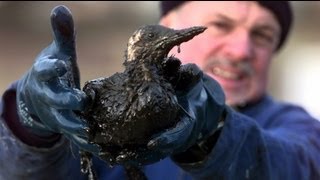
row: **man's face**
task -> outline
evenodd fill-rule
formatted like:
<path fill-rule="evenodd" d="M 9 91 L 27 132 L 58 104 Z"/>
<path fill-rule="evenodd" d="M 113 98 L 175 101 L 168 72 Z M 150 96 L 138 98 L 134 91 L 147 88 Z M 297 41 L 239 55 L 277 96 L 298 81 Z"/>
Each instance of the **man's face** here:
<path fill-rule="evenodd" d="M 192 40 L 181 45 L 181 53 L 177 53 L 177 49 L 173 49 L 170 54 L 174 54 L 178 58 L 184 63 L 196 63 L 206 73 L 218 81 L 226 93 L 227 104 L 232 105 L 241 105 L 251 101 L 255 100 L 265 93 L 267 81 L 269 65 L 279 39 L 280 31 L 280 26 L 272 13 L 255 2 L 248 2 L 240 1 L 236 2 L 226 1 L 222 2 L 208 1 L 199 2 L 194 1 L 185 3 L 175 11 L 173 11 L 161 20 L 160 24 L 176 29 L 199 25 L 209 27 L 205 32 L 197 36 Z"/>

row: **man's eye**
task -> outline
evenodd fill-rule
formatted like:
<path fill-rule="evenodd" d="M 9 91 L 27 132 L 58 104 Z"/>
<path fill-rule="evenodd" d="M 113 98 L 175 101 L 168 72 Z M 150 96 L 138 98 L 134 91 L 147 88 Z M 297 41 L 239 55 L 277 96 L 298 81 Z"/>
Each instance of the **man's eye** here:
<path fill-rule="evenodd" d="M 264 32 L 258 31 L 253 31 L 252 33 L 252 37 L 256 43 L 263 45 L 272 45 L 274 43 L 275 39 L 273 35 L 268 34 Z"/>
<path fill-rule="evenodd" d="M 230 31 L 232 27 L 231 24 L 225 22 L 219 21 L 216 21 L 209 23 L 216 28 L 222 31 Z"/>

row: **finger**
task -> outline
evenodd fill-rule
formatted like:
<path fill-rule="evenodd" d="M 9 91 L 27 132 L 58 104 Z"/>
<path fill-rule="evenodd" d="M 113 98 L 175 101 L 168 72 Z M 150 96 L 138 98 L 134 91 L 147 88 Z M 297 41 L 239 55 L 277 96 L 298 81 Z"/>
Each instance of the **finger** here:
<path fill-rule="evenodd" d="M 81 149 L 89 152 L 96 155 L 101 151 L 100 146 L 99 146 L 95 144 L 91 144 L 85 139 L 79 136 L 72 134 L 65 134 L 65 136 Z"/>
<path fill-rule="evenodd" d="M 61 5 L 54 8 L 51 13 L 51 24 L 53 32 L 54 40 L 54 41 L 60 52 L 64 53 L 68 55 L 74 55 L 75 57 L 75 33 L 74 24 L 71 12 L 66 6 Z"/>
<path fill-rule="evenodd" d="M 37 80 L 42 81 L 48 81 L 54 78 L 57 78 L 63 76 L 67 71 L 67 66 L 65 62 L 64 61 L 53 58 L 52 57 L 48 55 L 41 58 L 36 62 L 35 63 L 33 67 L 32 72 L 37 79 Z"/>
<path fill-rule="evenodd" d="M 71 12 L 66 6 L 61 5 L 56 7 L 52 10 L 51 17 L 51 24 L 53 32 L 54 40 L 53 47 L 57 47 L 57 51 L 55 53 L 56 57 L 62 60 L 68 61 L 67 64 L 71 66 L 69 66 L 75 85 L 79 90 L 80 86 L 80 81 L 79 70 L 76 61 L 77 60 L 76 53 L 76 49 L 75 40 L 76 36 L 74 26 L 74 24 Z"/>
<path fill-rule="evenodd" d="M 164 68 L 166 73 L 169 75 L 174 75 L 178 73 L 176 72 L 178 72 L 181 65 L 181 61 L 179 59 L 172 56 L 171 56 L 167 58 L 166 58 L 163 63 Z"/>
<path fill-rule="evenodd" d="M 151 140 L 150 140 L 148 144 L 148 148 L 156 150 L 156 149 L 160 149 L 164 151 L 172 151 L 172 148 L 177 148 L 177 146 L 181 145 L 186 143 L 187 139 L 190 135 L 193 129 L 194 121 L 195 120 L 188 116 L 183 116 L 181 120 L 172 128 L 158 135 Z"/>
<path fill-rule="evenodd" d="M 38 91 L 34 94 L 38 94 L 40 100 L 45 104 L 50 107 L 57 109 L 80 110 L 78 111 L 80 111 L 85 109 L 86 105 L 89 100 L 85 93 L 82 91 L 75 88 L 70 89 L 72 88 L 57 87 L 51 88 L 47 86 L 35 86 L 33 87 L 34 91 Z"/>
<path fill-rule="evenodd" d="M 182 65 L 180 69 L 180 77 L 179 82 L 176 88 L 179 90 L 184 90 L 184 91 L 189 89 L 196 85 L 202 77 L 203 76 L 203 72 L 200 69 L 196 64 L 189 63 L 189 64 Z"/>
<path fill-rule="evenodd" d="M 84 110 L 89 101 L 89 99 L 87 95 L 82 91 L 78 89 L 74 88 L 62 87 L 61 86 L 58 82 L 48 82 L 51 84 L 47 85 L 49 83 L 45 83 L 40 87 L 35 87 L 37 92 L 38 90 L 39 97 L 43 102 L 44 103 L 53 108 L 58 109 L 78 110 L 80 111 Z"/>
<path fill-rule="evenodd" d="M 88 138 L 89 134 L 88 136 L 89 129 L 87 126 L 87 124 L 78 117 L 71 111 L 67 110 L 61 110 L 57 111 L 56 109 L 50 108 L 46 111 L 43 112 L 45 112 L 42 117 L 45 118 L 49 118 L 52 120 L 43 121 L 47 126 L 53 128 L 55 132 L 61 133 L 64 134 L 72 134 L 80 136 L 84 138 Z"/>

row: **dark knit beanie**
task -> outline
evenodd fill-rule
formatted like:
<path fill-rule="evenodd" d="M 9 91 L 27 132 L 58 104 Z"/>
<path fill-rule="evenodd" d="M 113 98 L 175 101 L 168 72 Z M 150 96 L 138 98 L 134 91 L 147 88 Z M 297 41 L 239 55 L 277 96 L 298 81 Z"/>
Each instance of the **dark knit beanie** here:
<path fill-rule="evenodd" d="M 271 11 L 275 16 L 279 23 L 281 28 L 281 33 L 279 43 L 277 47 L 277 51 L 281 48 L 285 41 L 289 33 L 292 24 L 293 18 L 292 8 L 289 1 L 258 1 L 259 4 L 264 7 Z M 161 1 L 160 4 L 160 12 L 161 17 L 165 15 L 170 11 L 176 7 L 187 1 Z"/>

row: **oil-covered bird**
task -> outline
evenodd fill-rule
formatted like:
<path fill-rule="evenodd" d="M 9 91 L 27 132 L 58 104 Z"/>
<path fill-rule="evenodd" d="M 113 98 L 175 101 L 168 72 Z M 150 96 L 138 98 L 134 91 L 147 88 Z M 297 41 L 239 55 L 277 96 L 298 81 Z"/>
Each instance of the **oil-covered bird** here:
<path fill-rule="evenodd" d="M 201 26 L 197 26 L 180 30 L 176 30 L 158 25 L 147 25 L 137 29 L 129 39 L 125 53 L 125 59 L 123 64 L 126 70 L 116 73 L 109 77 L 95 79 L 86 82 L 83 90 L 92 100 L 83 114 L 90 127 L 90 141 L 99 145 L 102 149 L 100 155 L 101 158 L 107 160 L 111 165 L 119 154 L 134 158 L 137 149 L 147 149 L 147 144 L 151 136 L 165 129 L 173 126 L 178 120 L 179 107 L 173 86 L 168 75 L 166 67 L 164 62 L 169 59 L 168 54 L 172 48 L 190 40 L 195 36 L 203 32 L 206 28 Z M 180 60 L 174 67 L 171 71 L 178 71 L 180 66 Z"/>

